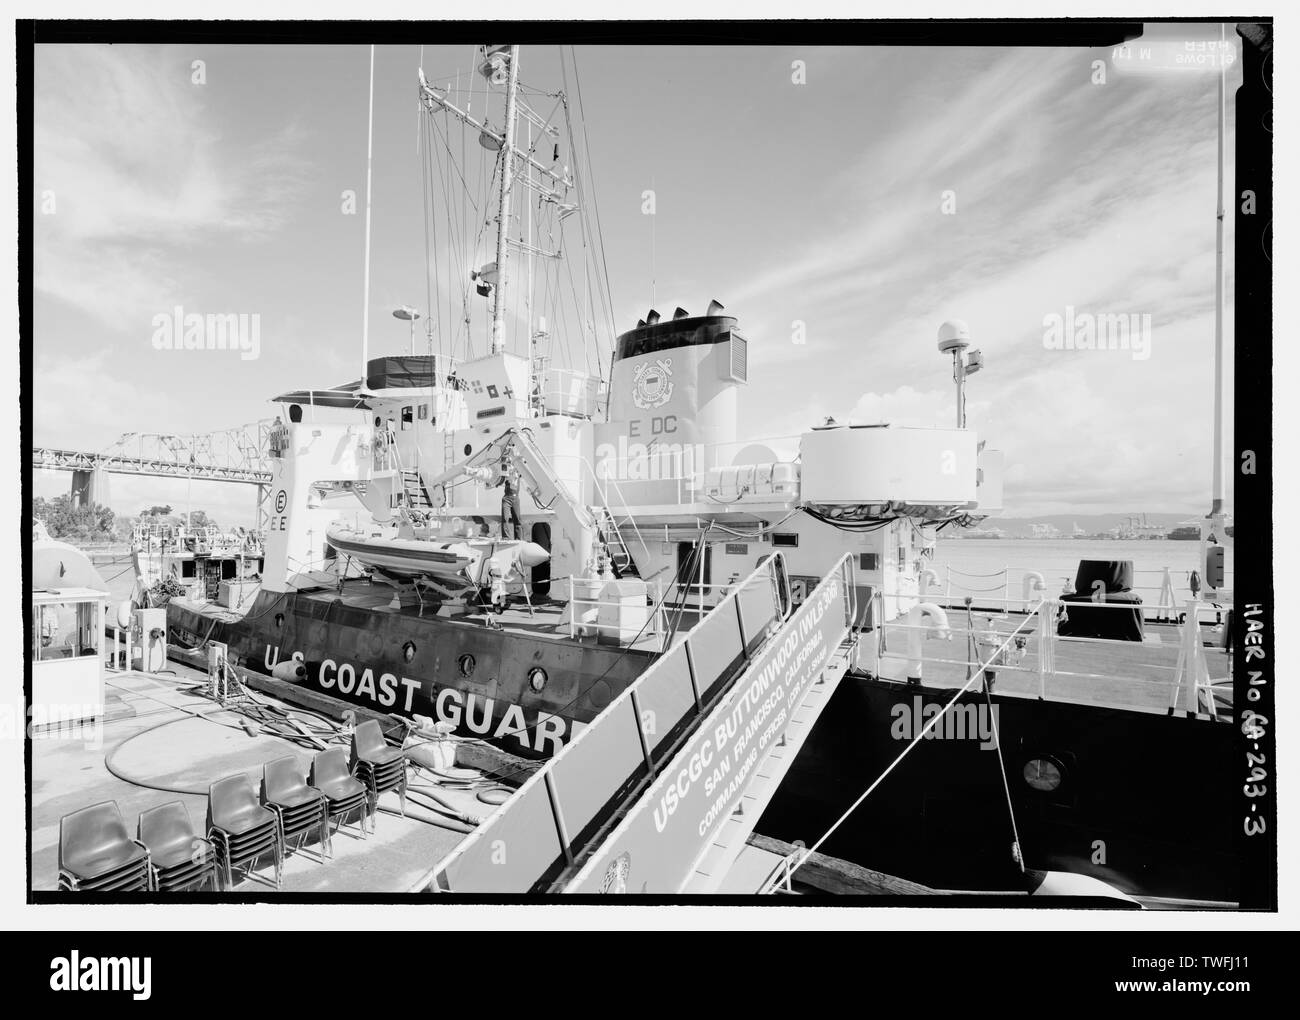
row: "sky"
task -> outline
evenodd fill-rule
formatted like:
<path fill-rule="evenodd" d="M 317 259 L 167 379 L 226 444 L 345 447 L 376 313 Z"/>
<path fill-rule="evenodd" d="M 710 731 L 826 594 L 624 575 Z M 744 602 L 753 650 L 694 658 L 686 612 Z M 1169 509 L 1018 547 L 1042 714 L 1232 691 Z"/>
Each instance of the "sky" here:
<path fill-rule="evenodd" d="M 750 382 L 741 395 L 741 437 L 792 435 L 830 415 L 843 421 L 949 426 L 955 415 L 950 361 L 934 345 L 942 321 L 964 319 L 986 366 L 968 382 L 968 423 L 1007 458 L 1004 517 L 1069 512 L 1206 512 L 1210 500 L 1214 323 L 1216 75 L 1173 69 L 1140 71 L 1108 50 L 800 47 L 578 47 L 584 120 L 617 331 L 629 329 L 652 306 L 700 313 L 717 298 L 750 340 Z M 34 132 L 34 442 L 97 452 L 125 432 L 204 433 L 275 415 L 268 398 L 294 388 L 332 386 L 357 377 L 361 360 L 369 47 L 74 46 L 37 48 Z M 417 151 L 417 67 L 433 78 L 469 68 L 471 47 L 411 46 L 376 48 L 369 354 L 405 353 L 409 328 L 390 314 L 400 304 L 429 310 L 421 164 Z M 187 312 L 259 314 L 260 355 L 154 349 L 154 317 L 179 305 Z M 112 476 L 109 501 L 120 514 L 165 502 L 209 510 L 223 523 L 251 523 L 254 494 L 246 487 Z M 1149 357 L 1124 350 L 1049 350 L 1045 323 L 1069 310 L 1085 315 L 1150 316 Z M 1240 81 L 1239 62 L 1228 71 L 1226 324 L 1228 421 L 1231 425 L 1233 91 Z M 521 79 L 548 92 L 560 89 L 562 69 L 554 47 L 524 49 Z M 1149 26 L 1142 42 L 1218 37 L 1217 27 Z M 69 475 L 36 471 L 34 494 L 66 492 Z M 435 301 L 439 326 L 448 319 L 446 290 Z M 347 191 L 363 196 L 357 213 L 343 211 Z M 645 215 L 645 191 L 654 191 L 654 216 Z"/>

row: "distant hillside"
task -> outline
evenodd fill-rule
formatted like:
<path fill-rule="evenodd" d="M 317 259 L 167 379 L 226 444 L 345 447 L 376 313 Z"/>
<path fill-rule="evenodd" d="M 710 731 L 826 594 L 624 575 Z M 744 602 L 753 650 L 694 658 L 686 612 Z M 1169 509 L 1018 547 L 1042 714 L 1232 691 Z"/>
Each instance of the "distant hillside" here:
<path fill-rule="evenodd" d="M 1134 514 L 1107 513 L 1103 514 L 1058 514 L 1028 517 L 1009 517 L 989 518 L 978 526 L 985 529 L 998 528 L 1011 534 L 1029 534 L 1032 525 L 1050 524 L 1066 535 L 1070 535 L 1075 524 L 1088 534 L 1107 532 L 1126 523 Z M 1178 525 L 1200 519 L 1195 513 L 1180 514 L 1176 513 L 1147 513 L 1146 518 L 1147 523 L 1169 530 Z"/>

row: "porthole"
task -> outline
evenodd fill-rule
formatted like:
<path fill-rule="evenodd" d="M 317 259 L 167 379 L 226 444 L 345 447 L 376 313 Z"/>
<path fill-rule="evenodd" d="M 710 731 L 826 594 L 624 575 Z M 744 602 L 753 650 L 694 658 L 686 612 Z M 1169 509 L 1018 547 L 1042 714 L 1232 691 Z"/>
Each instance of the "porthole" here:
<path fill-rule="evenodd" d="M 458 669 L 461 676 L 468 678 L 472 676 L 476 663 L 473 654 L 462 654 L 458 660 Z"/>
<path fill-rule="evenodd" d="M 540 693 L 545 686 L 548 678 L 545 670 L 540 667 L 535 667 L 528 672 L 528 680 L 529 686 L 534 693 Z"/>
<path fill-rule="evenodd" d="M 472 448 L 471 444 L 465 444 L 463 451 L 465 456 L 469 456 L 472 452 Z"/>
<path fill-rule="evenodd" d="M 408 641 L 403 644 L 402 649 L 404 662 L 409 663 L 415 658 L 416 648 L 413 642 Z"/>
<path fill-rule="evenodd" d="M 284 621 L 284 613 L 277 613 L 274 618 L 274 621 L 277 628 L 278 629 L 282 628 Z"/>
<path fill-rule="evenodd" d="M 1025 782 L 1030 788 L 1040 792 L 1053 792 L 1059 788 L 1063 780 L 1062 770 L 1058 761 L 1048 757 L 1035 757 L 1026 762 L 1023 768 L 1022 773 Z"/>

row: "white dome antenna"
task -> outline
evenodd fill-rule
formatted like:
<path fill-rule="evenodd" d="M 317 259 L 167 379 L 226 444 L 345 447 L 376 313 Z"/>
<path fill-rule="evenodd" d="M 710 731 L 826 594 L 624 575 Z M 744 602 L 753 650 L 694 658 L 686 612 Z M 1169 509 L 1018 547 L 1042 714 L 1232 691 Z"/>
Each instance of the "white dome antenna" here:
<path fill-rule="evenodd" d="M 938 331 L 937 338 L 938 350 L 942 353 L 951 352 L 953 357 L 953 377 L 956 384 L 957 404 L 957 427 L 962 429 L 966 428 L 966 414 L 964 385 L 966 377 L 979 371 L 983 366 L 982 353 L 978 350 L 971 350 L 968 356 L 964 353 L 971 343 L 970 331 L 964 320 L 954 319 L 943 322 Z"/>
<path fill-rule="evenodd" d="M 944 353 L 954 350 L 961 351 L 969 346 L 970 338 L 968 326 L 963 320 L 946 320 L 940 327 L 938 333 L 938 350 Z"/>

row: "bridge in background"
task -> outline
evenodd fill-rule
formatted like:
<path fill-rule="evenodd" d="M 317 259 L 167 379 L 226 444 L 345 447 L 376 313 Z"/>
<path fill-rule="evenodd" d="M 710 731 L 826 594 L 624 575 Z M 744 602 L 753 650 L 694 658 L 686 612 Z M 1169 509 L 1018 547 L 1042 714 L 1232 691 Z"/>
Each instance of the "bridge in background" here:
<path fill-rule="evenodd" d="M 273 421 L 265 420 L 204 434 L 183 435 L 144 433 L 125 433 L 102 452 L 94 453 L 46 447 L 34 447 L 32 469 L 59 470 L 72 472 L 71 497 L 75 506 L 93 505 L 105 497 L 107 474 L 122 474 L 246 484 L 257 486 L 257 520 L 259 529 L 264 521 L 271 477 L 269 458 L 269 436 Z"/>

